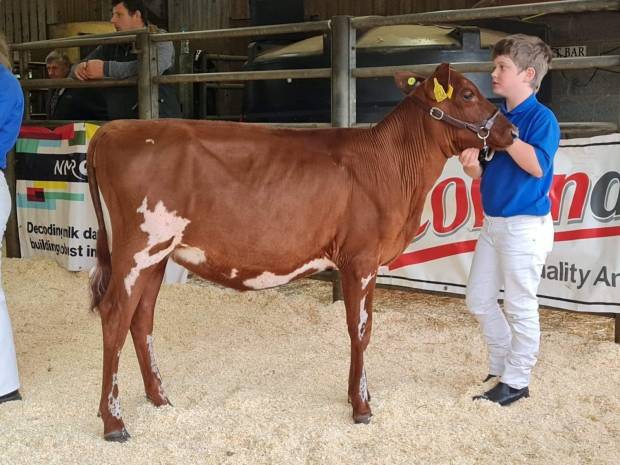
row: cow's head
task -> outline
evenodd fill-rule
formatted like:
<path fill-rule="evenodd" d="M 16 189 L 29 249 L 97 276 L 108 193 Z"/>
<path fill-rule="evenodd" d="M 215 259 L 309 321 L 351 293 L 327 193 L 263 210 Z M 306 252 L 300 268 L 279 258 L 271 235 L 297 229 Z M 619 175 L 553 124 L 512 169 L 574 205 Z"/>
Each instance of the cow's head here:
<path fill-rule="evenodd" d="M 395 76 L 395 80 L 398 87 L 419 106 L 424 109 L 435 128 L 441 129 L 440 125 L 447 124 L 453 128 L 453 137 L 450 137 L 450 147 L 445 148 L 455 154 L 469 147 L 477 147 L 482 148 L 486 146 L 493 150 L 502 149 L 512 144 L 514 134 L 516 130 L 504 116 L 498 112 L 496 107 L 486 99 L 472 82 L 443 62 L 435 70 L 432 75 L 426 77 L 410 72 L 398 72 Z"/>

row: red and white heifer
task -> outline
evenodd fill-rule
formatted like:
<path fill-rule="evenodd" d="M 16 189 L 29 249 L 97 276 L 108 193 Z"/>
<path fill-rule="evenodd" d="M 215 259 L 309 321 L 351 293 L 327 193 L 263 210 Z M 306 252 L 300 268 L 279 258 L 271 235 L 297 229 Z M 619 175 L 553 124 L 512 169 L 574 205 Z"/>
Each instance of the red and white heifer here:
<path fill-rule="evenodd" d="M 129 330 L 132 335 L 148 399 L 157 406 L 168 404 L 153 352 L 153 313 L 168 258 L 206 279 L 239 290 L 265 289 L 327 269 L 340 269 L 351 347 L 348 393 L 355 423 L 368 423 L 371 413 L 363 356 L 371 335 L 373 291 L 378 267 L 397 259 L 417 232 L 425 197 L 442 171 L 447 159 L 467 147 L 487 145 L 493 148 L 507 147 L 512 141 L 510 124 L 468 79 L 442 63 L 428 80 L 408 73 L 398 73 L 394 80 L 407 97 L 383 120 L 370 129 L 284 129 L 240 123 L 180 120 L 114 121 L 101 128 L 91 142 L 87 158 L 90 188 L 99 226 L 97 245 L 98 265 L 92 279 L 92 307 L 99 310 L 103 327 L 104 357 L 100 409 L 106 440 L 123 441 L 129 437 L 121 417 L 117 376 L 120 353 Z M 100 194 L 109 210 L 109 222 L 106 227 Z"/>

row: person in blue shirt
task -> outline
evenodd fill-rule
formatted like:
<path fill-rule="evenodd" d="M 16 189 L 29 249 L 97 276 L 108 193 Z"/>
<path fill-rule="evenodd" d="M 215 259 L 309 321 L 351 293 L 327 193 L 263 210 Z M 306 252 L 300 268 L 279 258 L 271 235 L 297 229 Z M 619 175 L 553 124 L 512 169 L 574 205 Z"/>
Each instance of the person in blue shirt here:
<path fill-rule="evenodd" d="M 7 164 L 7 154 L 15 144 L 22 121 L 24 104 L 22 91 L 19 83 L 12 73 L 11 61 L 9 56 L 7 43 L 4 36 L 0 35 L 0 242 L 4 234 L 11 207 L 11 198 L 4 174 Z M 10 320 L 4 293 L 0 283 L 0 404 L 9 401 L 20 400 L 18 370 Z"/>
<path fill-rule="evenodd" d="M 466 301 L 467 307 L 480 323 L 488 350 L 488 375 L 485 381 L 498 380 L 497 384 L 483 394 L 473 397 L 507 405 L 529 395 L 530 376 L 538 357 L 540 334 L 537 293 L 545 260 L 553 245 L 554 233 L 550 210 L 549 190 L 553 179 L 553 159 L 559 145 L 560 133 L 558 122 L 552 111 L 537 100 L 536 93 L 553 57 L 549 46 L 537 37 L 515 34 L 498 41 L 492 51 L 493 64 L 492 79 L 493 92 L 506 99 L 500 110 L 518 130 L 513 143 L 503 151 L 498 151 L 489 159 L 479 159 L 479 149 L 468 148 L 458 156 L 466 174 L 475 179 L 481 178 L 481 192 L 484 220 L 474 255 L 467 286 Z M 504 290 L 503 312 L 498 303 L 502 286 Z"/>

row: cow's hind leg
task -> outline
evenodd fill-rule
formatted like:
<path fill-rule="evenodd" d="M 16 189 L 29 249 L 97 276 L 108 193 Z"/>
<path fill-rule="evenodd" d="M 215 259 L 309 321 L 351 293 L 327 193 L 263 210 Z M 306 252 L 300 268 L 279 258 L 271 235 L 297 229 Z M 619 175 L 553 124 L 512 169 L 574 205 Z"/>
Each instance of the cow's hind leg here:
<path fill-rule="evenodd" d="M 105 295 L 98 307 L 101 316 L 103 339 L 103 366 L 102 389 L 99 411 L 104 424 L 104 439 L 111 441 L 125 442 L 129 436 L 122 419 L 120 404 L 118 378 L 117 378 L 120 354 L 126 338 L 131 320 L 137 303 L 135 298 L 127 298 L 122 281 L 117 276 L 113 276 Z"/>
<path fill-rule="evenodd" d="M 125 277 L 127 273 L 122 274 L 114 273 L 104 297 L 98 306 L 101 317 L 102 325 L 104 354 L 103 365 L 102 391 L 99 409 L 104 425 L 104 439 L 109 441 L 124 442 L 130 437 L 124 425 L 121 414 L 118 377 L 118 369 L 121 352 L 137 307 L 141 299 L 144 288 L 150 281 L 152 273 L 155 267 L 143 270 L 134 285 L 128 291 L 125 285 Z"/>
<path fill-rule="evenodd" d="M 146 284 L 131 323 L 130 329 L 144 384 L 146 397 L 156 406 L 171 404 L 163 389 L 161 376 L 156 361 L 153 342 L 153 323 L 156 300 L 160 289 L 164 274 L 167 260 L 163 261 L 156 265 L 151 277 Z"/>
<path fill-rule="evenodd" d="M 353 408 L 353 418 L 356 423 L 369 423 L 372 414 L 369 403 L 370 398 L 368 388 L 363 356 L 370 339 L 372 323 L 372 301 L 376 277 L 376 268 L 367 267 L 360 271 L 346 270 L 342 271 L 342 285 L 347 317 L 347 325 L 351 343 L 351 362 L 349 376 L 348 396 Z"/>

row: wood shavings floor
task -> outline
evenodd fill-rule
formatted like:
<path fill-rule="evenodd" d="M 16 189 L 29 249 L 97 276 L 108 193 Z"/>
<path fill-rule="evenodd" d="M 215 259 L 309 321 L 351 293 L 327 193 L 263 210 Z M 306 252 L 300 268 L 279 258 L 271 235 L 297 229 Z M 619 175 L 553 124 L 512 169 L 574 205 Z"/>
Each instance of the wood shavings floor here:
<path fill-rule="evenodd" d="M 542 350 L 531 387 L 531 397 L 505 409 L 487 402 L 472 402 L 471 397 L 485 389 L 480 380 L 486 375 L 485 354 L 479 329 L 460 298 L 390 290 L 377 291 L 372 339 L 365 358 L 374 415 L 369 426 L 353 425 L 345 391 L 350 351 L 342 303 L 331 304 L 331 285 L 312 279 L 272 290 L 243 294 L 199 282 L 163 287 L 158 303 L 154 333 L 157 359 L 173 407 L 153 408 L 146 400 L 130 337 L 124 347 L 119 375 L 123 416 L 132 438 L 126 445 L 103 442 L 101 421 L 96 417 L 100 388 L 101 340 L 99 316 L 87 312 L 87 273 L 69 273 L 49 261 L 3 259 L 3 281 L 14 328 L 24 400 L 0 405 L 0 464 L 107 464 L 456 464 L 576 464 L 617 465 L 620 461 L 620 345 L 613 343 L 611 319 L 542 310 Z"/>

